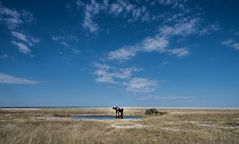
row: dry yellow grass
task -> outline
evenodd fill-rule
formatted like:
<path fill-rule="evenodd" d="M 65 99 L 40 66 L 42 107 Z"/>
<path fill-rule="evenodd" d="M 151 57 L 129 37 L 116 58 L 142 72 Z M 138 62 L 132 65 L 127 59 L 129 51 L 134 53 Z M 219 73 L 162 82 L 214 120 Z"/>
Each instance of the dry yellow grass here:
<path fill-rule="evenodd" d="M 91 144 L 95 143 L 104 144 L 124 143 L 126 144 L 133 143 L 144 144 L 142 143 L 157 144 L 214 144 L 233 144 L 239 143 L 239 110 L 162 110 L 167 112 L 167 114 L 162 116 L 146 116 L 143 120 L 135 121 L 116 120 L 110 121 L 78 121 L 65 117 L 56 117 L 53 115 L 59 115 L 92 114 L 103 114 L 114 115 L 114 111 L 110 109 L 41 109 L 39 110 L 0 110 L 0 143 L 3 144 L 53 144 L 71 144 L 80 143 Z M 140 115 L 144 116 L 144 110 L 140 109 L 129 109 L 125 111 L 125 115 Z M 122 128 L 116 128 L 111 126 L 113 125 L 122 126 Z M 139 125 L 139 127 L 131 127 L 135 125 Z"/>

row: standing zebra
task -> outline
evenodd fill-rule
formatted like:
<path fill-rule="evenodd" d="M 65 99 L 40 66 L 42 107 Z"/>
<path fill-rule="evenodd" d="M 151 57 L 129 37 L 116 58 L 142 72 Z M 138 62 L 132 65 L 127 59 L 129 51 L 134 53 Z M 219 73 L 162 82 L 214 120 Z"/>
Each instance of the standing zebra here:
<path fill-rule="evenodd" d="M 118 107 L 113 107 L 112 110 L 113 108 L 116 112 L 116 119 L 119 118 L 119 119 L 123 119 L 123 113 L 124 109 L 117 106 Z"/>

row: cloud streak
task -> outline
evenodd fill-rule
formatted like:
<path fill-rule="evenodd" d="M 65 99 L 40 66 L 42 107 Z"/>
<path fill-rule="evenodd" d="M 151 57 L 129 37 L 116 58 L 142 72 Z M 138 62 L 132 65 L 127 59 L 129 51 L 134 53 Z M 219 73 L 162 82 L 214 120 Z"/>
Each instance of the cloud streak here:
<path fill-rule="evenodd" d="M 12 45 L 13 44 L 17 46 L 19 51 L 24 54 L 28 54 L 31 53 L 31 49 L 25 44 L 21 42 L 12 41 Z"/>
<path fill-rule="evenodd" d="M 0 72 L 0 84 L 36 84 L 40 83 L 39 81 L 31 80 L 24 78 L 16 77 L 11 75 L 5 74 Z"/>
<path fill-rule="evenodd" d="M 205 32 L 205 27 L 201 27 L 201 19 L 198 17 L 186 17 L 188 18 L 178 19 L 176 17 L 173 24 L 165 24 L 159 27 L 159 32 L 154 36 L 144 38 L 142 41 L 137 43 L 133 45 L 123 46 L 124 47 L 109 52 L 108 55 L 108 59 L 110 60 L 114 60 L 125 61 L 130 59 L 137 55 L 138 53 L 143 52 L 149 53 L 152 52 L 165 53 L 170 55 L 174 55 L 178 57 L 184 57 L 190 55 L 190 53 L 187 47 L 176 48 L 172 48 L 170 45 L 174 42 L 171 40 L 175 37 L 183 39 L 193 35 L 200 36 L 209 32 L 208 28 Z M 235 48 L 237 47 L 237 43 L 236 45 L 235 41 L 233 45 L 231 41 L 231 43 L 227 43 L 228 46 L 229 44 Z"/>
<path fill-rule="evenodd" d="M 6 26 L 13 40 L 12 39 L 12 44 L 16 46 L 21 53 L 26 54 L 30 54 L 31 52 L 31 48 L 32 46 L 40 41 L 38 38 L 34 37 L 29 34 L 25 33 L 19 31 L 20 26 L 24 24 L 29 23 L 33 20 L 33 15 L 29 12 L 25 10 L 20 11 L 22 12 L 15 10 L 17 9 L 10 8 L 3 6 L 0 2 L 0 25 L 1 23 Z"/>
<path fill-rule="evenodd" d="M 102 83 L 122 83 L 123 80 L 127 80 L 131 78 L 134 72 L 136 72 L 142 70 L 142 69 L 134 67 L 122 68 L 118 68 L 114 67 L 104 64 L 95 63 L 94 65 L 96 68 L 94 74 L 96 77 L 95 81 Z"/>
<path fill-rule="evenodd" d="M 110 66 L 105 64 L 95 63 L 94 66 L 96 69 L 94 73 L 93 74 L 97 77 L 95 78 L 96 82 L 101 83 L 115 84 L 120 85 L 124 87 L 126 91 L 136 94 L 147 94 L 153 92 L 158 85 L 159 82 L 154 80 L 149 79 L 140 77 L 134 77 L 134 74 L 137 72 L 142 70 L 142 68 L 130 67 L 125 68 L 121 68 Z"/>
<path fill-rule="evenodd" d="M 14 29 L 19 26 L 19 25 L 23 23 L 23 21 L 21 19 L 21 14 L 17 11 L 18 10 L 12 9 L 5 7 L 0 3 L 0 21 L 6 24 L 7 28 L 10 29 Z"/>
<path fill-rule="evenodd" d="M 141 41 L 141 42 L 134 45 L 128 46 L 112 51 L 111 50 L 108 54 L 108 59 L 110 60 L 114 60 L 125 61 L 130 59 L 137 55 L 138 53 L 143 52 L 149 53 L 154 52 L 163 53 L 167 53 L 171 55 L 175 55 L 179 57 L 181 57 L 188 56 L 190 53 L 187 48 L 180 48 L 170 49 L 169 46 L 169 39 L 168 39 L 165 37 L 158 35 L 157 35 L 153 37 L 148 37 Z"/>
<path fill-rule="evenodd" d="M 79 39 L 79 38 L 71 34 L 65 33 L 61 34 L 63 35 L 55 35 L 51 37 L 52 40 L 58 44 L 71 51 L 71 53 L 75 54 L 73 55 L 77 55 L 81 52 L 80 51 L 77 47 L 76 49 L 74 45 L 78 45 Z"/>
<path fill-rule="evenodd" d="M 230 39 L 223 41 L 221 44 L 227 47 L 234 48 L 232 49 L 239 50 L 239 42 L 233 39 Z"/>
<path fill-rule="evenodd" d="M 83 17 L 82 27 L 86 30 L 92 33 L 94 33 L 98 31 L 99 30 L 99 26 L 96 21 L 95 18 L 96 20 L 97 15 L 103 14 L 111 17 L 112 18 L 118 17 L 126 19 L 126 21 L 131 22 L 146 22 L 159 19 L 161 17 L 152 13 L 150 10 L 150 7 L 157 7 L 159 6 L 164 7 L 168 7 L 171 9 L 178 9 L 183 10 L 185 1 L 183 0 L 169 0 L 149 1 L 133 2 L 126 0 L 121 0 L 113 1 L 105 0 L 101 1 L 97 0 L 91 0 L 87 1 L 77 0 L 75 4 L 79 10 L 83 12 L 84 18 Z"/>
<path fill-rule="evenodd" d="M 158 84 L 158 81 L 152 80 L 145 78 L 136 78 L 138 77 L 131 79 L 128 83 L 124 84 L 126 85 L 126 90 L 130 92 L 137 93 L 149 93 L 153 92 Z"/>
<path fill-rule="evenodd" d="M 126 46 L 117 50 L 109 52 L 108 54 L 108 58 L 111 60 L 128 60 L 133 57 L 136 56 L 137 53 L 142 52 L 157 52 L 162 53 L 167 51 L 166 48 L 168 45 L 168 40 L 163 37 L 157 35 L 154 37 L 148 37 L 146 38 L 141 42 L 131 46 Z"/>

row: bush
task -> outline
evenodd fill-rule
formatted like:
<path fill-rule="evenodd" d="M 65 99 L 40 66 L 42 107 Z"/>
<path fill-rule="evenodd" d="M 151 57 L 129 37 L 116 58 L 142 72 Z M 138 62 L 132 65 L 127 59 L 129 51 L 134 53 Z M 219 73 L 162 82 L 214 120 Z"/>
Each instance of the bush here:
<path fill-rule="evenodd" d="M 147 109 L 145 112 L 146 115 L 158 115 L 156 114 L 162 115 L 168 113 L 166 112 L 161 112 L 159 111 L 155 108 L 150 108 L 152 109 Z"/>
<path fill-rule="evenodd" d="M 158 114 L 159 112 L 157 109 L 153 108 L 149 109 L 148 108 L 145 112 L 146 115 Z"/>

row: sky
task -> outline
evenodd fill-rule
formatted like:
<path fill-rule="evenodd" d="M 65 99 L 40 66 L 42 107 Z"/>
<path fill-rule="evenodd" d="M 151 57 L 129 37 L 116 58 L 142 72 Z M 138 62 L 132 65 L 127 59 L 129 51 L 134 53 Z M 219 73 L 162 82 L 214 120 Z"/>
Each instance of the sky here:
<path fill-rule="evenodd" d="M 219 0 L 215 1 L 201 0 L 87 0 L 60 0 L 56 1 L 30 0 L 0 0 L 0 107 L 63 106 L 144 106 L 173 107 L 239 107 L 239 4 L 239 0 Z"/>

